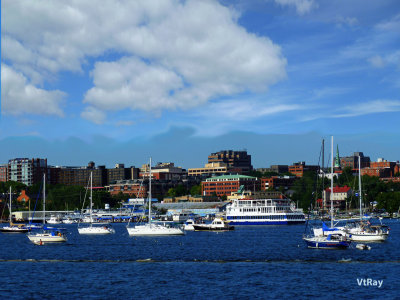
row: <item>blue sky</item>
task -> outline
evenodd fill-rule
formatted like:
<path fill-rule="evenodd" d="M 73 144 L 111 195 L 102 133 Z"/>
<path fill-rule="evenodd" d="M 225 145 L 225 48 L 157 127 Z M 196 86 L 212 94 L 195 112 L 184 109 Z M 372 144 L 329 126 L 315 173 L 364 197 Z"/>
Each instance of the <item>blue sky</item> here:
<path fill-rule="evenodd" d="M 223 1 L 103 1 L 96 6 L 93 1 L 6 1 L 1 1 L 1 101 L 0 164 L 13 157 L 46 157 L 51 165 L 84 165 L 90 160 L 109 166 L 119 162 L 129 165 L 142 165 L 151 154 L 154 161 L 172 161 L 186 168 L 203 166 L 209 153 L 224 149 L 249 150 L 255 167 L 264 167 L 277 163 L 289 164 L 301 160 L 311 164 L 318 161 L 321 139 L 334 135 L 342 156 L 361 150 L 373 160 L 382 157 L 391 160 L 400 160 L 400 75 L 400 6 L 398 1 L 327 1 L 305 0 Z"/>

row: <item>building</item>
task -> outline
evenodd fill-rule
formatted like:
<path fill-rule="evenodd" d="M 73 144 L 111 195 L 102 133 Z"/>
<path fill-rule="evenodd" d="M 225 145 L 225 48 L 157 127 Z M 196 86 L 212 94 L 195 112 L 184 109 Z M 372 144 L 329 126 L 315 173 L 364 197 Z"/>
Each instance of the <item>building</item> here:
<path fill-rule="evenodd" d="M 296 176 L 297 177 L 303 177 L 305 171 L 313 171 L 318 172 L 320 168 L 319 166 L 315 165 L 306 165 L 304 161 L 302 162 L 292 163 L 294 164 L 288 167 L 290 173 Z"/>
<path fill-rule="evenodd" d="M 346 207 L 346 203 L 347 199 L 351 196 L 353 192 L 351 188 L 347 186 L 341 187 L 335 186 L 337 187 L 333 187 L 333 192 L 332 196 L 333 206 L 336 209 L 345 209 Z M 323 208 L 327 210 L 330 206 L 331 197 L 330 199 L 331 190 L 330 188 L 326 188 L 323 192 Z"/>
<path fill-rule="evenodd" d="M 147 198 L 148 196 L 148 181 L 144 182 L 143 180 L 119 180 L 117 181 L 112 183 L 107 186 L 106 185 L 106 190 L 113 196 L 117 195 L 120 193 L 127 195 L 131 197 L 140 198 Z"/>
<path fill-rule="evenodd" d="M 278 174 L 290 172 L 289 171 L 288 165 L 271 165 L 270 168 L 259 168 L 255 170 L 264 173 L 271 172 L 278 173 Z"/>
<path fill-rule="evenodd" d="M 7 181 L 14 181 L 22 183 L 28 186 L 41 182 L 43 179 L 43 174 L 47 172 L 47 159 L 35 158 L 30 159 L 26 158 L 17 158 L 9 160 L 8 164 L 7 177 Z"/>
<path fill-rule="evenodd" d="M 208 163 L 225 163 L 229 168 L 234 169 L 238 171 L 242 174 L 247 174 L 254 169 L 251 163 L 251 155 L 248 155 L 246 151 L 223 150 L 215 153 L 211 153 L 208 157 Z"/>
<path fill-rule="evenodd" d="M 269 189 L 277 189 L 281 187 L 282 187 L 286 190 L 293 186 L 294 183 L 297 178 L 296 176 L 273 176 L 269 178 L 261 178 L 261 191 L 265 191 Z"/>
<path fill-rule="evenodd" d="M 341 168 L 350 167 L 353 169 L 358 169 L 358 158 L 360 155 L 361 163 L 361 168 L 371 167 L 370 166 L 370 157 L 365 157 L 363 153 L 364 152 L 354 152 L 352 156 L 345 157 L 341 157 L 340 162 Z"/>
<path fill-rule="evenodd" d="M 8 181 L 8 165 L 6 164 L 4 165 L 0 165 L 0 182 L 4 182 Z"/>
<path fill-rule="evenodd" d="M 218 197 L 214 196 L 207 196 L 195 195 L 197 196 L 185 195 L 187 196 L 173 197 L 168 197 L 164 198 L 163 203 L 173 203 L 192 202 L 216 202 L 218 201 Z"/>
<path fill-rule="evenodd" d="M 384 177 L 391 177 L 395 176 L 395 174 L 399 173 L 399 167 L 398 162 L 391 162 L 386 160 L 382 158 L 378 158 L 377 161 L 378 162 L 371 162 L 370 164 L 370 168 L 377 169 L 388 169 L 389 175 Z"/>
<path fill-rule="evenodd" d="M 49 180 L 51 184 L 75 185 L 82 186 L 87 186 L 91 183 L 89 181 L 91 173 L 93 174 L 93 187 L 104 187 L 107 183 L 107 169 L 103 166 L 95 167 L 95 162 L 89 162 L 87 167 L 57 167 L 59 166 L 49 168 Z"/>
<path fill-rule="evenodd" d="M 391 172 L 390 168 L 376 168 L 368 167 L 366 168 L 362 168 L 361 171 L 361 175 L 376 176 L 374 177 L 385 178 L 392 177 L 393 173 L 394 172 Z"/>
<path fill-rule="evenodd" d="M 158 163 L 153 167 L 151 169 L 152 175 L 152 179 L 159 180 L 170 180 L 168 181 L 176 180 L 180 180 L 187 175 L 186 171 L 180 167 L 176 167 L 173 163 L 170 162 L 166 163 Z M 148 164 L 144 164 L 140 170 L 139 178 L 148 178 L 149 176 L 149 171 L 150 169 Z"/>
<path fill-rule="evenodd" d="M 229 169 L 227 164 L 222 162 L 216 162 L 214 163 L 208 163 L 202 168 L 189 168 L 188 171 L 188 176 L 198 176 L 206 178 L 209 177 L 220 175 L 225 175 L 229 173 Z"/>
<path fill-rule="evenodd" d="M 225 196 L 231 195 L 232 192 L 238 192 L 239 187 L 243 185 L 245 190 L 249 190 L 258 191 L 260 190 L 260 182 L 258 178 L 244 175 L 224 175 L 222 176 L 213 177 L 207 179 L 201 183 L 202 189 L 202 194 L 205 196 L 215 195 L 219 196 L 227 195 Z"/>
<path fill-rule="evenodd" d="M 119 163 L 115 165 L 115 168 L 106 170 L 107 174 L 107 183 L 105 184 L 110 184 L 117 181 L 122 180 L 129 180 L 138 179 L 139 175 L 140 169 L 133 166 L 129 168 L 125 168 L 124 164 Z"/>

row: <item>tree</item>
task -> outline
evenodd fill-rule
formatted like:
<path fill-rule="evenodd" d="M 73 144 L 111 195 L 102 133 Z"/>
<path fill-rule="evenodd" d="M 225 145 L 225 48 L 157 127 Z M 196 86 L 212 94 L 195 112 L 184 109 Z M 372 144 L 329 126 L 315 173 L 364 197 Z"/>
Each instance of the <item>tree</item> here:
<path fill-rule="evenodd" d="M 192 196 L 197 195 L 201 195 L 201 185 L 197 185 L 193 186 L 190 190 L 190 193 Z"/>

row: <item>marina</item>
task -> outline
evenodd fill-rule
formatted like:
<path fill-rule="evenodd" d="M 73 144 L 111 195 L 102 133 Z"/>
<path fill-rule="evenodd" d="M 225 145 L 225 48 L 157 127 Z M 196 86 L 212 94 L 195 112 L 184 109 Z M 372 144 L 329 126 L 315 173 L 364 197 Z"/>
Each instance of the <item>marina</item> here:
<path fill-rule="evenodd" d="M 53 298 L 63 299 L 81 297 L 103 298 L 103 290 L 108 290 L 107 297 L 124 297 L 138 293 L 145 293 L 147 298 L 154 299 L 168 296 L 171 292 L 180 297 L 204 298 L 246 297 L 247 293 L 263 298 L 278 297 L 277 291 L 291 297 L 323 297 L 324 291 L 331 286 L 332 280 L 328 275 L 334 273 L 340 274 L 340 280 L 335 280 L 335 288 L 343 291 L 342 297 L 370 297 L 377 298 L 384 293 L 385 297 L 393 299 L 397 296 L 400 244 L 396 237 L 400 235 L 400 222 L 396 219 L 387 219 L 393 235 L 383 243 L 366 244 L 373 248 L 368 251 L 361 251 L 353 244 L 346 250 L 329 251 L 306 249 L 301 238 L 305 225 L 281 226 L 235 226 L 235 230 L 223 232 L 188 232 L 183 236 L 145 237 L 130 237 L 124 224 L 114 224 L 116 234 L 105 236 L 83 236 L 77 233 L 77 224 L 66 224 L 68 242 L 60 244 L 47 244 L 39 247 L 28 242 L 24 234 L 18 235 L 0 234 L 0 243 L 3 247 L 0 257 L 0 266 L 3 271 L 0 277 L 3 283 L 0 292 L 3 297 L 14 299 L 15 289 L 19 290 L 19 298 Z M 358 286 L 356 279 L 366 274 L 385 282 L 381 289 L 366 289 Z M 37 274 L 23 284 L 24 288 L 17 284 L 20 274 Z M 44 275 L 47 282 L 58 282 L 58 285 L 48 285 L 44 293 Z M 156 279 L 150 284 L 142 284 L 149 275 Z M 296 282 L 296 292 L 288 282 Z M 186 281 L 184 290 L 181 287 L 183 277 Z M 247 285 L 246 289 L 238 288 Z"/>

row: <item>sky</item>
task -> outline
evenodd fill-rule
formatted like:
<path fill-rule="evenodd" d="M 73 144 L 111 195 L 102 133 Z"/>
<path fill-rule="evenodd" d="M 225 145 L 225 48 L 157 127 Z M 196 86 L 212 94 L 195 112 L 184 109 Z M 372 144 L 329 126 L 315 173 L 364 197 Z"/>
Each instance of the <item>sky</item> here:
<path fill-rule="evenodd" d="M 78 0 L 53 1 L 1 0 L 1 83 L 0 164 L 17 157 L 39 157 L 48 159 L 48 164 L 70 166 L 85 165 L 92 160 L 98 165 L 110 167 L 117 163 L 140 166 L 152 155 L 153 161 L 172 162 L 185 168 L 202 167 L 210 153 L 228 149 L 249 151 L 254 167 L 267 167 L 273 164 L 291 164 L 298 161 L 314 164 L 318 163 L 321 142 L 324 138 L 328 156 L 332 135 L 342 157 L 361 150 L 374 161 L 379 158 L 395 161 L 400 159 L 400 6 L 398 0 L 323 0 L 236 0 L 166 1 Z"/>

